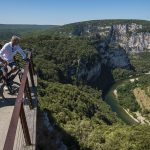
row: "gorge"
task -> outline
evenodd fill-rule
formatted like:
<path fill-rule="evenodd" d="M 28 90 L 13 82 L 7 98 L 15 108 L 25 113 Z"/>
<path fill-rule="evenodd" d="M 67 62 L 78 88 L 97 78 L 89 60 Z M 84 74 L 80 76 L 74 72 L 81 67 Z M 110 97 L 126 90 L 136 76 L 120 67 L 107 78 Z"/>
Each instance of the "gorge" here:
<path fill-rule="evenodd" d="M 142 20 L 94 20 L 92 21 L 81 22 L 48 28 L 48 27 L 37 32 L 35 31 L 27 35 L 21 34 L 22 32 L 18 31 L 18 34 L 23 36 L 21 43 L 22 49 L 28 49 L 32 48 L 35 68 L 38 76 L 38 94 L 39 104 L 38 129 L 37 137 L 39 150 L 49 150 L 49 146 L 53 149 L 68 150 L 66 149 L 77 150 L 114 150 L 118 149 L 133 150 L 149 150 L 150 144 L 149 140 L 150 134 L 150 128 L 148 124 L 136 123 L 124 110 L 129 110 L 131 114 L 135 117 L 137 112 L 150 121 L 150 107 L 145 107 L 141 108 L 141 105 L 137 99 L 145 96 L 148 101 L 150 94 L 150 82 L 149 78 L 150 58 L 150 22 Z M 117 94 L 117 100 L 114 96 L 114 89 Z M 139 78 L 134 82 L 129 82 L 135 78 Z M 4 43 L 2 35 L 1 41 Z M 140 93 L 134 93 L 138 91 Z"/>

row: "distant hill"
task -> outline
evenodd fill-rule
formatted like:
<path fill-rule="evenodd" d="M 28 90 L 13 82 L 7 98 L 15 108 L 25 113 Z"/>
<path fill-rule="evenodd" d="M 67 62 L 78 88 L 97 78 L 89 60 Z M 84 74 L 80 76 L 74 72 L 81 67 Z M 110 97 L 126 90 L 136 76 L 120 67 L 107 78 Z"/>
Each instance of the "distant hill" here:
<path fill-rule="evenodd" d="M 78 36 L 84 35 L 87 36 L 87 33 L 91 32 L 93 33 L 97 32 L 101 32 L 108 29 L 110 27 L 114 25 L 121 24 L 121 25 L 128 24 L 132 24 L 142 25 L 143 29 L 138 31 L 141 32 L 150 32 L 150 21 L 144 20 L 126 19 L 110 19 L 108 20 L 94 20 L 79 22 L 63 25 L 64 26 L 60 26 L 57 28 L 53 28 L 52 30 L 48 30 L 45 32 L 43 33 L 47 34 L 62 35 L 69 35 L 67 34 Z"/>
<path fill-rule="evenodd" d="M 10 39 L 12 35 L 16 35 L 21 36 L 33 33 L 37 33 L 38 32 L 43 31 L 56 27 L 55 25 L 27 25 L 11 24 L 0 24 L 0 40 L 6 40 Z"/>

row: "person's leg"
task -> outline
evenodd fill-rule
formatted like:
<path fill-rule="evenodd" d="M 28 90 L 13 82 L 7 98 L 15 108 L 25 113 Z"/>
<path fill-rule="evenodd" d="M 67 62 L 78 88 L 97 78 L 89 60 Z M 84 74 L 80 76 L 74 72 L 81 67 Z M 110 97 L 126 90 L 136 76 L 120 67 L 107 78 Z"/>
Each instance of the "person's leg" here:
<path fill-rule="evenodd" d="M 2 83 L 7 84 L 7 71 L 8 73 L 7 67 L 1 67 L 0 70 L 0 75 L 3 77 L 0 79 L 4 79 L 1 81 L 0 82 L 4 82 Z M 6 87 L 5 85 L 4 90 L 8 90 L 7 85 Z"/>
<path fill-rule="evenodd" d="M 7 70 L 8 72 L 7 67 L 1 67 L 1 70 L 4 78 L 7 78 Z"/>
<path fill-rule="evenodd" d="M 11 62 L 13 63 L 9 63 L 9 65 L 11 69 L 9 73 L 7 74 L 9 75 L 17 71 L 17 67 L 15 62 Z"/>

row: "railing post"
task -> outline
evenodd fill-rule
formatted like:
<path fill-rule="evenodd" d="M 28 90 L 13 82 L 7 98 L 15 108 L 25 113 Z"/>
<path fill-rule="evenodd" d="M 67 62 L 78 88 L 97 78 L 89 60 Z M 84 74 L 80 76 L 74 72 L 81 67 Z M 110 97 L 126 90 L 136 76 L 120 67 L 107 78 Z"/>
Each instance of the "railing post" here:
<path fill-rule="evenodd" d="M 33 75 L 34 75 L 33 72 L 32 66 L 30 62 L 29 67 L 29 71 L 31 82 L 33 87 L 35 87 Z"/>
<path fill-rule="evenodd" d="M 28 77 L 27 79 L 25 89 L 26 95 L 27 93 L 27 97 L 29 100 L 29 105 L 30 109 L 33 109 L 33 104 L 32 100 L 31 91 L 29 86 Z"/>
<path fill-rule="evenodd" d="M 22 127 L 25 140 L 27 146 L 30 146 L 31 145 L 31 141 L 29 131 L 27 124 L 27 123 L 24 110 L 23 106 L 23 102 L 21 105 L 21 107 L 20 118 Z"/>
<path fill-rule="evenodd" d="M 33 60 L 32 51 L 30 57 L 30 62 L 32 67 L 32 71 L 35 76 L 35 72 L 33 64 Z"/>

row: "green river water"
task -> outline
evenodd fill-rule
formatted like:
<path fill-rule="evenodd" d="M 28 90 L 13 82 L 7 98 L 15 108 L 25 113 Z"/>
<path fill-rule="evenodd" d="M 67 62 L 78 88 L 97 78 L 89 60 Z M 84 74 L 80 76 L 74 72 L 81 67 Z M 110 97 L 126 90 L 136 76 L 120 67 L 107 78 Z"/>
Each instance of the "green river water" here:
<path fill-rule="evenodd" d="M 113 92 L 118 86 L 123 84 L 128 81 L 130 80 L 128 79 L 124 79 L 126 80 L 121 80 L 112 85 L 112 86 L 109 90 L 105 96 L 105 98 L 104 98 L 106 103 L 110 105 L 111 109 L 115 112 L 116 112 L 117 116 L 124 122 L 129 125 L 139 124 L 132 118 L 130 118 L 132 117 L 128 115 L 123 108 L 118 102 L 115 98 L 114 94 L 113 93 Z"/>

